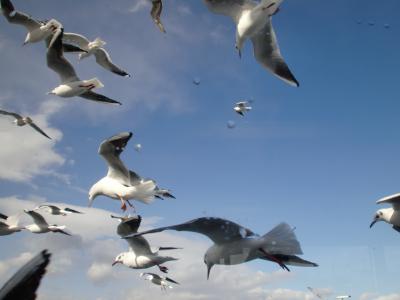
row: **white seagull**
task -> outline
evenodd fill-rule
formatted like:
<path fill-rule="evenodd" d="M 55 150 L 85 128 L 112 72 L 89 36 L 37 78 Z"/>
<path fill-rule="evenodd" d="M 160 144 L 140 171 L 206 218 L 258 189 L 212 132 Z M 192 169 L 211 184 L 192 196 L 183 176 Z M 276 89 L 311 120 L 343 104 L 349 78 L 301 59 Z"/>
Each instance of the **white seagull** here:
<path fill-rule="evenodd" d="M 177 260 L 176 258 L 158 255 L 158 251 L 167 250 L 175 250 L 181 248 L 171 247 L 159 247 L 157 251 L 153 252 L 147 240 L 142 237 L 131 237 L 126 239 L 129 245 L 129 251 L 121 253 L 116 257 L 112 265 L 113 267 L 117 264 L 122 264 L 130 268 L 137 269 L 145 269 L 156 266 L 164 273 L 168 273 L 168 267 L 162 266 L 165 262 Z M 119 226 L 117 228 L 117 233 L 122 237 L 135 233 L 136 234 L 141 222 L 141 216 L 129 217 L 120 217 L 110 216 L 113 218 L 118 218 L 120 222 Z"/>
<path fill-rule="evenodd" d="M 151 202 L 155 198 L 162 198 L 164 197 L 175 198 L 170 192 L 169 190 L 159 188 L 154 180 L 150 179 L 144 179 L 136 173 L 126 168 L 122 161 L 120 160 L 120 156 L 128 142 L 132 136 L 132 132 L 124 132 L 113 136 L 102 142 L 99 148 L 98 153 L 104 158 L 108 165 L 108 172 L 106 176 L 101 179 L 90 188 L 89 195 L 89 208 L 97 196 L 102 195 L 121 201 L 121 209 L 125 211 L 127 209 L 126 202 L 131 206 L 129 199 L 135 199 L 147 204 Z"/>
<path fill-rule="evenodd" d="M 26 229 L 33 233 L 38 234 L 50 232 L 56 233 L 60 233 L 71 236 L 72 235 L 63 230 L 67 227 L 66 226 L 50 225 L 48 224 L 42 215 L 32 210 L 24 210 L 25 212 L 33 218 L 34 224 L 29 225 L 25 226 L 25 230 Z"/>
<path fill-rule="evenodd" d="M 23 117 L 20 115 L 16 113 L 10 112 L 4 110 L 0 110 L 0 114 L 14 117 L 14 123 L 18 126 L 23 126 L 28 125 L 44 136 L 49 139 L 51 139 L 43 130 L 36 125 L 30 117 Z"/>
<path fill-rule="evenodd" d="M 0 236 L 9 235 L 16 232 L 20 232 L 25 227 L 20 227 L 19 224 L 19 216 L 16 215 L 12 216 L 7 216 L 3 214 L 0 213 Z"/>
<path fill-rule="evenodd" d="M 375 215 L 374 219 L 370 225 L 370 228 L 376 223 L 379 221 L 383 221 L 387 223 L 392 225 L 393 229 L 399 232 L 400 232 L 400 193 L 388 196 L 381 199 L 376 202 L 378 204 L 391 204 L 392 206 L 391 208 L 387 208 L 378 210 Z"/>
<path fill-rule="evenodd" d="M 253 108 L 250 106 L 249 105 L 253 102 L 249 100 L 250 101 L 241 101 L 236 103 L 233 109 L 234 109 L 234 111 L 242 116 L 244 116 L 244 113 L 249 111 Z"/>
<path fill-rule="evenodd" d="M 206 252 L 204 258 L 204 262 L 207 266 L 207 280 L 209 277 L 210 271 L 213 266 L 217 264 L 224 265 L 232 265 L 239 264 L 256 259 L 261 259 L 275 262 L 285 270 L 290 271 L 286 265 L 305 266 L 310 266 L 315 267 L 319 265 L 302 259 L 295 255 L 303 254 L 303 253 L 292 228 L 287 223 L 282 223 L 278 225 L 265 235 L 259 236 L 254 233 L 250 230 L 231 221 L 219 218 L 201 217 L 181 224 L 153 229 L 128 236 L 125 238 L 138 237 L 145 234 L 160 232 L 166 230 L 171 230 L 195 232 L 205 235 L 215 243 Z"/>
<path fill-rule="evenodd" d="M 65 208 L 61 208 L 54 205 L 41 205 L 37 207 L 33 210 L 37 210 L 42 209 L 49 213 L 53 215 L 59 215 L 66 216 L 70 214 L 82 214 L 84 213 L 67 207 Z"/>
<path fill-rule="evenodd" d="M 49 94 L 53 94 L 62 97 L 71 97 L 78 96 L 90 100 L 103 103 L 117 104 L 121 105 L 121 103 L 99 94 L 92 92 L 92 89 L 102 87 L 104 85 L 96 78 L 88 80 L 80 80 L 73 67 L 63 55 L 63 46 L 62 42 L 63 32 L 62 28 L 61 31 L 57 36 L 54 42 L 50 44 L 47 53 L 47 63 L 48 67 L 58 74 L 61 80 L 61 85 L 52 90 Z"/>
<path fill-rule="evenodd" d="M 227 122 L 227 128 L 230 129 L 234 129 L 236 127 L 236 123 L 234 121 L 230 120 Z"/>
<path fill-rule="evenodd" d="M 217 14 L 225 15 L 231 17 L 236 24 L 236 47 L 241 57 L 241 51 L 244 44 L 247 39 L 251 39 L 254 49 L 254 55 L 259 63 L 276 76 L 293 86 L 299 86 L 299 84 L 282 57 L 271 21 L 271 17 L 279 11 L 279 6 L 283 0 L 261 0 L 259 3 L 252 0 L 203 0 L 210 11 Z"/>
<path fill-rule="evenodd" d="M 166 31 L 161 21 L 161 15 L 163 7 L 162 0 L 151 0 L 152 2 L 152 8 L 150 14 L 154 22 L 161 32 L 166 33 Z"/>
<path fill-rule="evenodd" d="M 142 146 L 139 142 L 139 144 L 136 144 L 134 147 L 135 151 L 140 152 L 142 150 Z"/>
<path fill-rule="evenodd" d="M 334 298 L 339 299 L 346 299 L 351 298 L 351 295 L 343 295 L 341 296 L 337 296 Z"/>
<path fill-rule="evenodd" d="M 179 283 L 168 277 L 162 277 L 157 274 L 151 273 L 140 273 L 140 277 L 144 277 L 144 279 L 149 281 L 153 283 L 153 284 L 160 285 L 161 289 L 161 290 L 166 291 L 167 287 L 168 288 L 172 289 L 174 287 L 168 283 L 172 283 L 179 284 Z"/>
<path fill-rule="evenodd" d="M 98 38 L 91 42 L 84 36 L 79 34 L 73 33 L 64 33 L 63 37 L 63 41 L 75 44 L 81 49 L 87 52 L 79 54 L 79 60 L 83 59 L 92 55 L 94 55 L 98 64 L 104 68 L 118 75 L 122 76 L 131 77 L 128 73 L 113 63 L 109 54 L 103 47 L 107 43 L 102 40 Z"/>

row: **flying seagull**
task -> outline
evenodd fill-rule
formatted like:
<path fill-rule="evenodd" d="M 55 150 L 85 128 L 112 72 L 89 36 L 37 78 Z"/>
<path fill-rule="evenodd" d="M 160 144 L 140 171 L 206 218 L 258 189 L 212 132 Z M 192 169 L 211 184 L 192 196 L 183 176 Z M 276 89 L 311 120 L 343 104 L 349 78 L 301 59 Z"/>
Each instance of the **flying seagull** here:
<path fill-rule="evenodd" d="M 163 0 L 152 0 L 152 8 L 150 14 L 154 22 L 157 26 L 161 32 L 166 33 L 166 31 L 161 21 L 161 15 L 163 6 L 162 1 Z"/>
<path fill-rule="evenodd" d="M 200 78 L 196 77 L 195 77 L 192 82 L 193 82 L 193 84 L 198 86 L 198 84 L 199 86 L 201 82 Z"/>
<path fill-rule="evenodd" d="M 304 266 L 310 266 L 315 267 L 319 265 L 302 259 L 295 255 L 303 254 L 299 243 L 291 227 L 287 223 L 282 223 L 278 225 L 265 235 L 259 236 L 248 229 L 231 221 L 219 218 L 202 217 L 181 224 L 153 229 L 142 232 L 125 237 L 125 238 L 136 237 L 151 233 L 161 232 L 165 230 L 187 231 L 199 233 L 205 235 L 215 243 L 206 252 L 204 258 L 204 262 L 207 266 L 207 280 L 209 277 L 210 271 L 213 266 L 217 264 L 226 265 L 232 265 L 239 264 L 256 259 L 268 260 L 276 263 L 285 270 L 290 271 L 287 265 Z"/>
<path fill-rule="evenodd" d="M 230 129 L 234 129 L 236 127 L 236 123 L 234 121 L 230 120 L 227 122 L 227 128 Z"/>
<path fill-rule="evenodd" d="M 80 60 L 90 56 L 93 54 L 95 57 L 98 64 L 104 68 L 118 75 L 122 76 L 131 77 L 128 73 L 113 63 L 109 54 L 103 47 L 106 43 L 99 38 L 97 38 L 92 42 L 88 40 L 85 36 L 79 34 L 73 33 L 64 33 L 63 40 L 70 43 L 75 44 L 81 49 L 85 50 L 85 53 L 80 53 L 79 58 Z"/>
<path fill-rule="evenodd" d="M 32 210 L 24 210 L 25 212 L 33 218 L 34 224 L 29 225 L 24 228 L 30 231 L 30 232 L 38 234 L 50 232 L 56 233 L 60 233 L 71 236 L 72 235 L 63 230 L 67 227 L 66 226 L 50 225 L 48 224 L 42 215 Z"/>
<path fill-rule="evenodd" d="M 174 247 L 159 247 L 157 251 L 153 252 L 147 240 L 143 237 L 131 237 L 126 239 L 129 245 L 129 251 L 121 253 L 116 257 L 112 265 L 113 267 L 117 264 L 122 264 L 130 268 L 137 269 L 145 269 L 156 266 L 164 273 L 168 273 L 168 267 L 162 266 L 165 262 L 177 260 L 176 258 L 165 256 L 160 256 L 157 252 L 164 250 L 170 250 L 181 249 Z M 117 228 L 117 234 L 123 237 L 137 232 L 138 229 L 142 220 L 140 216 L 130 217 L 120 217 L 110 216 L 113 218 L 117 218 L 121 221 Z"/>
<path fill-rule="evenodd" d="M 380 204 L 391 204 L 392 206 L 391 208 L 387 208 L 378 210 L 375 215 L 374 219 L 370 225 L 370 229 L 376 222 L 383 221 L 389 224 L 391 224 L 393 229 L 399 232 L 400 232 L 400 193 L 396 194 L 395 194 L 382 198 L 375 203 Z"/>
<path fill-rule="evenodd" d="M 40 284 L 41 280 L 46 272 L 46 268 L 50 261 L 51 254 L 46 250 L 44 250 L 36 256 L 27 263 L 14 274 L 4 285 L 0 290 L 0 300 L 14 300 L 18 299 L 29 300 L 33 300 L 37 298 L 36 292 Z"/>
<path fill-rule="evenodd" d="M 139 143 L 134 146 L 135 151 L 140 152 L 142 149 L 142 145 Z"/>
<path fill-rule="evenodd" d="M 120 159 L 120 155 L 132 136 L 132 132 L 122 132 L 107 139 L 101 143 L 98 152 L 108 164 L 108 171 L 107 175 L 94 184 L 89 191 L 89 205 L 90 207 L 97 196 L 102 195 L 121 201 L 121 209 L 125 211 L 127 209 L 126 202 L 131 206 L 129 199 L 135 199 L 147 204 L 151 202 L 155 198 L 162 198 L 164 197 L 175 198 L 170 192 L 169 190 L 159 188 L 154 180 L 143 178 L 133 171 L 127 169 Z"/>
<path fill-rule="evenodd" d="M 320 295 L 322 294 L 320 294 L 312 288 L 311 287 L 307 287 L 308 290 L 315 296 L 320 299 L 322 299 L 324 298 Z"/>
<path fill-rule="evenodd" d="M 251 39 L 254 50 L 254 55 L 258 62 L 273 74 L 289 84 L 293 86 L 299 86 L 299 83 L 294 76 L 285 62 L 281 54 L 271 20 L 272 15 L 278 12 L 279 6 L 283 0 L 261 0 L 259 3 L 252 0 L 203 0 L 206 5 L 211 12 L 231 17 L 236 24 L 236 48 L 239 52 L 239 56 L 241 56 L 241 51 L 244 44 L 247 39 Z"/>
<path fill-rule="evenodd" d="M 10 112 L 4 110 L 0 110 L 0 114 L 14 117 L 14 123 L 18 126 L 23 126 L 28 125 L 44 136 L 49 139 L 51 139 L 43 130 L 36 125 L 30 117 L 23 117 L 20 115 L 16 113 Z"/>
<path fill-rule="evenodd" d="M 180 284 L 179 283 L 168 277 L 162 277 L 157 274 L 151 273 L 140 273 L 140 277 L 144 277 L 144 279 L 149 281 L 153 283 L 153 284 L 160 285 L 161 289 L 161 290 L 166 291 L 167 287 L 168 288 L 172 289 L 174 287 L 168 283 Z"/>
<path fill-rule="evenodd" d="M 242 116 L 244 116 L 244 113 L 249 111 L 253 108 L 250 106 L 251 102 L 252 101 L 241 101 L 237 103 L 236 103 L 233 109 L 234 109 L 234 111 Z"/>
<path fill-rule="evenodd" d="M 37 210 L 42 209 L 49 213 L 53 215 L 59 215 L 66 216 L 70 214 L 84 214 L 81 212 L 67 207 L 65 208 L 61 208 L 54 205 L 41 205 L 37 207 L 33 210 Z"/>
<path fill-rule="evenodd" d="M 9 235 L 16 232 L 20 232 L 25 227 L 21 227 L 17 224 L 19 224 L 19 216 L 17 215 L 11 216 L 7 216 L 3 214 L 0 213 L 0 236 Z"/>
<path fill-rule="evenodd" d="M 92 92 L 92 89 L 102 87 L 104 85 L 96 78 L 88 80 L 80 80 L 73 67 L 63 55 L 62 39 L 63 37 L 63 28 L 55 40 L 49 47 L 47 53 L 47 63 L 48 67 L 58 74 L 61 80 L 61 85 L 52 90 L 49 94 L 53 94 L 62 97 L 71 97 L 78 96 L 90 100 L 103 103 L 117 104 L 121 105 L 121 103 L 99 94 Z"/>

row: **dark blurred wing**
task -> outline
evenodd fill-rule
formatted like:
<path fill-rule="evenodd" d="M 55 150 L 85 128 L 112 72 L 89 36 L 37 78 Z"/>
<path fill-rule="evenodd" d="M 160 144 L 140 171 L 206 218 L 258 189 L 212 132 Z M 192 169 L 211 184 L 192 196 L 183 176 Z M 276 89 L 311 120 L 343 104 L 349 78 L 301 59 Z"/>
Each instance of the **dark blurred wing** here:
<path fill-rule="evenodd" d="M 187 231 L 199 233 L 205 235 L 211 239 L 215 244 L 220 244 L 233 241 L 242 239 L 246 237 L 256 236 L 252 231 L 237 224 L 228 220 L 223 219 L 219 218 L 206 218 L 204 217 L 202 218 L 195 219 L 182 224 L 164 227 L 159 228 L 138 233 L 136 236 L 151 233 L 160 232 L 166 230 Z"/>
<path fill-rule="evenodd" d="M 32 211 L 24 211 L 32 217 L 34 221 L 37 225 L 48 226 L 48 224 L 42 215 L 36 212 Z"/>
<path fill-rule="evenodd" d="M 216 14 L 221 14 L 230 17 L 237 23 L 243 11 L 244 10 L 248 10 L 252 9 L 258 4 L 251 0 L 203 0 L 203 1 L 210 11 Z"/>
<path fill-rule="evenodd" d="M 14 118 L 18 119 L 22 119 L 22 116 L 16 113 L 4 111 L 5 110 L 0 110 L 0 114 L 5 115 L 13 116 Z"/>
<path fill-rule="evenodd" d="M 51 137 L 50 137 L 41 129 L 34 123 L 32 123 L 28 124 L 38 132 L 49 139 L 51 139 Z"/>
<path fill-rule="evenodd" d="M 72 213 L 82 214 L 84 213 L 70 208 L 65 208 L 64 210 Z"/>
<path fill-rule="evenodd" d="M 121 219 L 121 223 L 118 225 L 117 230 L 117 234 L 121 236 L 122 237 L 124 237 L 133 233 L 137 233 L 137 231 L 140 225 L 142 219 L 141 216 L 134 216 L 136 217 L 132 217 L 125 219 Z"/>
<path fill-rule="evenodd" d="M 299 86 L 298 82 L 294 76 L 285 62 L 280 52 L 275 33 L 272 26 L 270 18 L 269 20 L 263 29 L 255 36 L 251 39 L 253 43 L 254 51 L 254 55 L 258 62 L 273 74 L 289 84 L 293 86 Z"/>
<path fill-rule="evenodd" d="M 32 31 L 40 27 L 42 25 L 38 21 L 33 19 L 28 15 L 24 13 L 16 11 L 13 5 L 10 0 L 1 0 L 1 7 L 3 14 L 10 23 L 21 25 L 25 27 L 28 31 Z"/>
<path fill-rule="evenodd" d="M 5 215 L 0 213 L 0 218 L 6 220 L 7 220 L 8 216 Z"/>
<path fill-rule="evenodd" d="M 123 76 L 130 76 L 127 72 L 123 70 L 114 64 L 113 63 L 109 55 L 106 50 L 102 48 L 98 48 L 94 53 L 94 54 L 96 58 L 96 62 L 104 68 L 118 75 Z"/>
<path fill-rule="evenodd" d="M 394 194 L 383 198 L 381 199 L 376 202 L 378 204 L 382 204 L 384 203 L 391 204 L 395 210 L 400 210 L 400 193 L 396 194 Z"/>
<path fill-rule="evenodd" d="M 165 277 L 165 280 L 176 284 L 180 284 L 179 283 L 168 277 Z"/>
<path fill-rule="evenodd" d="M 40 282 L 46 271 L 46 268 L 50 261 L 50 254 L 45 250 L 31 260 L 9 279 L 5 284 L 0 291 L 0 300 L 32 300 L 36 299 L 36 291 L 40 284 Z"/>
<path fill-rule="evenodd" d="M 115 100 L 109 98 L 105 96 L 91 91 L 88 91 L 84 93 L 79 95 L 79 97 L 85 98 L 85 99 L 94 101 L 102 103 L 111 104 L 116 104 L 121 105 L 121 103 Z"/>

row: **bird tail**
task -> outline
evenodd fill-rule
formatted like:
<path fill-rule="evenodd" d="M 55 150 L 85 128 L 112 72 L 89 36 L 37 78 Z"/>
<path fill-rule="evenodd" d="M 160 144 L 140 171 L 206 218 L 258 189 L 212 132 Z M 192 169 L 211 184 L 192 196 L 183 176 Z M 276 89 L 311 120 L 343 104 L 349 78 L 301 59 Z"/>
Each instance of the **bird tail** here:
<path fill-rule="evenodd" d="M 102 88 L 104 87 L 104 84 L 97 78 L 93 78 L 89 80 L 85 80 L 84 82 L 85 86 L 87 83 L 88 85 L 92 84 L 94 87 L 91 89 Z"/>
<path fill-rule="evenodd" d="M 172 195 L 170 190 L 166 189 L 161 189 L 157 188 L 156 193 L 157 191 L 156 196 L 163 198 L 165 197 L 167 198 L 171 198 L 176 199 L 174 195 Z"/>
<path fill-rule="evenodd" d="M 105 44 L 106 46 L 106 42 L 101 39 L 102 38 L 97 37 L 94 41 L 90 43 L 90 48 L 100 48 L 104 46 Z"/>
<path fill-rule="evenodd" d="M 262 249 L 270 254 L 277 254 L 290 255 L 303 254 L 299 243 L 294 233 L 294 229 L 286 223 L 281 223 L 275 227 L 270 231 L 261 237 L 262 242 Z"/>
<path fill-rule="evenodd" d="M 20 215 L 12 215 L 7 218 L 7 224 L 9 225 L 10 229 L 19 228 L 20 228 L 19 225 Z"/>

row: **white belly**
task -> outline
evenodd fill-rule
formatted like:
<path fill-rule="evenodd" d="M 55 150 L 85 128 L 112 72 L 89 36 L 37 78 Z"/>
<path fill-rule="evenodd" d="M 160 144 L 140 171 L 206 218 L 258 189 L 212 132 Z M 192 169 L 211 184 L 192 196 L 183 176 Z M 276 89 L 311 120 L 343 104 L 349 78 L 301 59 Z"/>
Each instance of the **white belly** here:
<path fill-rule="evenodd" d="M 265 14 L 263 14 L 258 11 L 254 11 L 248 10 L 249 11 L 244 11 L 237 25 L 237 32 L 240 38 L 243 39 L 250 38 L 254 35 L 256 34 L 266 25 L 268 18 Z"/>
<path fill-rule="evenodd" d="M 78 96 L 87 91 L 89 89 L 82 87 L 80 87 L 79 84 L 81 82 L 74 82 L 67 84 L 63 84 L 55 88 L 52 92 L 58 96 L 67 98 L 70 97 Z"/>
<path fill-rule="evenodd" d="M 144 269 L 149 268 L 155 266 L 155 264 L 149 257 L 143 256 L 134 256 L 134 253 L 128 260 L 125 264 L 124 262 L 124 264 L 131 268 L 136 269 Z"/>
<path fill-rule="evenodd" d="M 39 42 L 47 38 L 51 33 L 52 32 L 41 30 L 40 28 L 36 28 L 38 29 L 32 31 L 29 33 L 28 34 L 28 41 L 31 43 Z"/>

